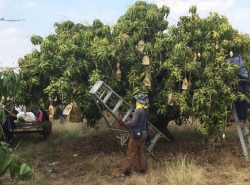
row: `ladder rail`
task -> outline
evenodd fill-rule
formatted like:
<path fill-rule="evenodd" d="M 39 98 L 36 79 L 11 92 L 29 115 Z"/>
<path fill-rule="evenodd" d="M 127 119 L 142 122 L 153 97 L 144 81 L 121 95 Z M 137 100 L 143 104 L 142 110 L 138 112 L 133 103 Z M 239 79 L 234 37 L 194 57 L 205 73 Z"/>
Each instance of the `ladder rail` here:
<path fill-rule="evenodd" d="M 245 160 L 249 162 L 248 149 L 250 147 L 247 147 L 243 136 L 242 131 L 240 124 L 240 122 L 237 115 L 236 109 L 234 103 L 232 107 L 232 112 L 235 118 L 235 123 L 237 130 L 240 140 L 243 151 L 244 157 L 245 155 Z M 244 122 L 244 128 L 245 126 L 246 122 L 245 124 Z"/>
<path fill-rule="evenodd" d="M 109 122 L 104 114 L 102 110 L 98 104 L 98 101 L 95 100 L 95 96 L 92 94 L 91 93 L 92 98 L 96 101 L 94 101 L 99 110 L 99 111 L 104 119 L 105 119 L 106 123 L 108 123 Z M 110 126 L 109 123 L 108 126 Z"/>
<path fill-rule="evenodd" d="M 148 121 L 147 122 L 151 128 L 152 128 L 158 132 L 159 133 L 161 133 L 162 137 L 163 137 L 170 142 L 170 139 L 168 138 L 163 134 L 155 127 Z"/>
<path fill-rule="evenodd" d="M 110 127 L 110 124 L 108 124 L 109 122 L 104 114 L 102 110 L 98 104 L 98 102 L 102 102 L 101 103 L 109 112 L 110 113 L 111 113 L 114 118 L 118 121 L 120 121 L 119 117 L 116 117 L 118 116 L 114 113 L 113 112 L 106 104 L 103 104 L 101 99 L 97 96 L 94 96 L 92 93 L 92 97 L 95 101 L 95 103 L 98 108 L 100 112 L 104 118 L 109 127 Z M 126 127 L 129 132 L 131 131 Z M 97 100 L 94 99 L 96 98 Z M 114 120 L 113 121 L 114 123 Z"/>
<path fill-rule="evenodd" d="M 134 109 L 135 108 L 129 108 L 127 112 L 124 114 L 120 113 L 122 112 L 118 110 L 120 109 L 116 110 L 120 112 L 118 113 L 123 117 L 122 120 L 124 123 L 131 114 Z M 123 101 L 120 103 L 125 103 L 125 106 L 130 107 L 131 107 L 129 104 L 124 101 Z M 114 104 L 116 104 L 112 97 L 110 97 L 111 102 Z M 115 114 L 114 109 L 117 109 L 115 108 L 114 108 L 113 111 Z"/>
<path fill-rule="evenodd" d="M 113 112 L 107 105 L 103 103 L 101 99 L 97 96 L 96 97 L 103 106 L 111 113 L 114 118 L 118 121 L 120 120 L 118 116 L 117 118 L 117 115 L 113 113 Z M 97 104 L 96 104 L 97 106 L 99 105 Z M 93 94 L 92 96 L 94 96 Z M 97 102 L 96 100 L 95 102 Z"/>
<path fill-rule="evenodd" d="M 156 135 L 152 141 L 147 149 L 148 151 L 152 152 L 152 150 L 157 141 L 160 137 L 160 133 L 156 134 Z"/>
<path fill-rule="evenodd" d="M 99 111 L 102 115 L 102 116 L 104 119 L 106 123 L 109 127 L 111 131 L 118 131 L 123 133 L 121 134 L 120 135 L 120 142 L 122 147 L 128 139 L 131 131 L 126 127 L 127 131 L 118 129 L 111 128 L 111 124 L 110 126 L 109 122 L 103 112 L 101 108 L 98 104 L 98 101 L 100 99 L 96 98 L 99 99 L 97 100 L 95 100 L 95 97 L 92 93 L 92 96 L 95 101 L 96 106 L 98 107 Z M 128 134 L 127 138 L 126 135 L 123 134 Z M 116 120 L 116 117 L 115 118 Z"/>
<path fill-rule="evenodd" d="M 246 136 L 248 140 L 248 144 L 250 144 L 250 132 L 249 127 L 246 121 L 244 124 L 245 131 L 244 136 Z"/>
<path fill-rule="evenodd" d="M 112 95 L 113 93 L 118 99 L 122 99 L 122 97 L 120 96 L 114 91 L 106 84 L 102 81 L 97 81 L 96 84 L 99 85 L 98 88 L 94 88 L 95 84 L 89 92 L 91 94 L 96 94 L 96 92 L 100 89 L 102 85 L 107 89 L 110 91 L 112 91 Z M 130 104 L 125 101 L 123 102 L 127 105 L 125 106 L 132 107 Z"/>
<path fill-rule="evenodd" d="M 119 111 L 119 113 L 123 117 L 122 121 L 126 121 L 126 120 L 130 115 L 134 109 L 132 108 L 130 108 L 126 114 L 124 116 L 119 110 L 119 106 L 123 103 L 125 104 L 125 106 L 129 107 L 133 107 L 131 105 L 124 101 L 123 100 L 119 102 L 121 104 L 117 106 L 111 111 L 111 110 L 106 104 L 109 98 L 113 104 L 116 104 L 112 97 L 110 96 L 113 94 L 119 99 L 121 100 L 122 98 L 109 87 L 105 84 L 104 83 L 102 84 L 106 87 L 105 88 L 109 90 L 108 93 L 102 101 L 101 97 L 104 95 L 105 89 L 104 91 L 101 95 L 100 97 L 96 96 L 95 96 L 98 100 L 97 101 L 101 103 L 107 110 L 108 108 L 108 110 L 116 119 L 118 122 L 120 119 L 115 114 L 116 111 Z M 90 92 L 92 95 L 96 95 L 91 91 Z M 97 88 L 99 89 L 102 87 Z M 95 97 L 93 96 L 91 96 L 93 97 Z"/>

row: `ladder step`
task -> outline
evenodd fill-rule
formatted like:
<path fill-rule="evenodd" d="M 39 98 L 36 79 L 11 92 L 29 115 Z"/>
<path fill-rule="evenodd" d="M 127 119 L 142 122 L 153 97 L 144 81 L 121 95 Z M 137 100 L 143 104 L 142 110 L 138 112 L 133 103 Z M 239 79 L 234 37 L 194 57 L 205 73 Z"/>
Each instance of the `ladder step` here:
<path fill-rule="evenodd" d="M 249 127 L 246 120 L 245 122 L 244 120 L 243 124 L 245 129 L 245 133 L 243 133 L 241 126 L 241 124 L 238 118 L 237 112 L 236 111 L 235 104 L 233 104 L 232 108 L 232 112 L 235 119 L 235 123 L 237 130 L 240 140 L 243 151 L 244 157 L 245 155 L 245 159 L 248 163 L 250 161 L 249 158 L 249 152 L 248 152 L 250 148 L 250 146 L 247 146 L 246 142 L 245 141 L 244 136 L 248 136 L 248 142 L 250 143 Z"/>
<path fill-rule="evenodd" d="M 119 138 L 120 138 L 121 145 L 124 146 L 126 142 L 129 138 L 130 137 L 130 133 L 121 133 Z"/>
<path fill-rule="evenodd" d="M 102 99 L 105 93 L 105 91 L 103 91 L 99 98 Z"/>
<path fill-rule="evenodd" d="M 102 99 L 105 93 L 105 91 L 103 91 L 99 98 L 100 99 Z M 96 101 L 98 104 L 102 104 L 102 102 L 101 101 L 97 99 Z"/>
<path fill-rule="evenodd" d="M 118 109 L 119 109 L 123 102 L 123 100 L 121 98 L 117 103 L 112 111 L 114 114 L 115 114 Z"/>
<path fill-rule="evenodd" d="M 117 131 L 124 133 L 130 134 L 129 133 L 129 131 L 127 130 L 123 130 L 115 128 L 112 128 L 111 126 L 110 130 Z"/>
<path fill-rule="evenodd" d="M 116 123 L 117 121 L 115 117 L 109 124 L 111 127 L 115 121 Z"/>
<path fill-rule="evenodd" d="M 96 94 L 96 93 L 103 84 L 103 81 L 97 81 L 94 85 L 89 92 L 91 94 Z"/>
<path fill-rule="evenodd" d="M 111 91 L 109 91 L 103 100 L 103 103 L 106 104 L 108 100 L 111 96 L 113 92 Z"/>
<path fill-rule="evenodd" d="M 126 120 L 130 115 L 133 111 L 134 109 L 135 108 L 130 108 L 126 113 L 123 118 L 122 120 L 123 122 L 126 121 Z"/>

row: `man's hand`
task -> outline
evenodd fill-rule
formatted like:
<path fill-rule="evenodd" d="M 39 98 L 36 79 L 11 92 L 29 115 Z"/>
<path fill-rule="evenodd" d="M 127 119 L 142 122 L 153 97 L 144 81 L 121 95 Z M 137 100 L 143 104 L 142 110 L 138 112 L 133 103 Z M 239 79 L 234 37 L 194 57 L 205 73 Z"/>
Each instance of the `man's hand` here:
<path fill-rule="evenodd" d="M 126 125 L 125 124 L 121 119 L 119 122 L 118 120 L 118 124 L 122 126 Z"/>

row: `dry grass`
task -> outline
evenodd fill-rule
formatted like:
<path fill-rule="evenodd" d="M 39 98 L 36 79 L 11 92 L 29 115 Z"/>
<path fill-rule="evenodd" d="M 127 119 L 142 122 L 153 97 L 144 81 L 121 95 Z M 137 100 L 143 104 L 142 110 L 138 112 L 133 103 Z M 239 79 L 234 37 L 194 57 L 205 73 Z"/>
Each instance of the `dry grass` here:
<path fill-rule="evenodd" d="M 82 123 L 68 123 L 63 125 L 56 122 L 53 125 L 53 136 L 48 140 L 43 142 L 43 137 L 36 134 L 16 137 L 16 142 L 22 140 L 16 151 L 16 153 L 29 163 L 33 168 L 35 173 L 34 180 L 19 183 L 22 185 L 34 184 L 35 185 L 80 185 L 84 184 L 93 185 L 108 185 L 112 184 L 117 185 L 149 185 L 182 185 L 186 184 L 193 185 L 215 185 L 219 184 L 226 185 L 245 185 L 250 184 L 250 178 L 249 174 L 250 170 L 249 163 L 245 162 L 239 140 L 234 133 L 236 132 L 235 127 L 230 127 L 226 133 L 227 137 L 225 148 L 217 147 L 212 154 L 202 145 L 202 135 L 196 129 L 196 124 L 177 126 L 173 124 L 169 124 L 169 129 L 178 140 L 170 143 L 162 141 L 156 144 L 156 152 L 160 152 L 165 155 L 160 157 L 160 161 L 154 161 L 147 153 L 147 159 L 148 173 L 145 175 L 140 175 L 137 171 L 136 160 L 132 176 L 124 179 L 119 177 L 122 173 L 124 169 L 125 159 L 125 155 L 114 140 L 101 121 L 96 128 L 90 128 Z M 0 179 L 0 184 L 11 184 L 7 174 L 4 178 Z M 56 165 L 51 165 L 55 161 Z"/>

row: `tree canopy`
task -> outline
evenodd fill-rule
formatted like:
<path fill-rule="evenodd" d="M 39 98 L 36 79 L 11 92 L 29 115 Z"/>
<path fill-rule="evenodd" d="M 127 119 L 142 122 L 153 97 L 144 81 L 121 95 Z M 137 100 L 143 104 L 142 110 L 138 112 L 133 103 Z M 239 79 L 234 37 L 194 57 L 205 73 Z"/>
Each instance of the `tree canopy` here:
<path fill-rule="evenodd" d="M 227 17 L 222 16 L 215 12 L 211 12 L 207 17 L 202 18 L 198 15 L 196 6 L 190 6 L 188 15 L 180 16 L 177 25 L 169 25 L 167 20 L 170 10 L 166 5 L 158 8 L 156 4 L 137 1 L 134 5 L 130 6 L 124 15 L 120 17 L 114 25 L 105 25 L 98 19 L 93 21 L 92 25 L 85 25 L 68 21 L 54 23 L 56 33 L 43 37 L 36 35 L 31 36 L 31 43 L 40 46 L 40 50 L 34 50 L 18 60 L 19 68 L 21 90 L 19 96 L 26 100 L 31 100 L 38 103 L 41 107 L 45 108 L 49 97 L 53 98 L 57 97 L 65 105 L 75 100 L 92 126 L 100 116 L 89 92 L 90 88 L 98 80 L 102 80 L 128 101 L 132 102 L 134 93 L 143 92 L 148 92 L 150 100 L 150 120 L 154 123 L 160 118 L 165 122 L 174 118 L 174 112 L 178 109 L 179 116 L 184 118 L 193 115 L 200 118 L 200 130 L 206 133 L 210 133 L 225 126 L 227 117 L 230 112 L 232 102 L 236 100 L 239 95 L 235 93 L 234 88 L 238 81 L 236 73 L 239 68 L 224 62 L 225 57 L 236 51 L 240 52 L 248 69 L 250 57 L 249 53 L 250 47 L 249 35 L 241 34 L 231 26 Z M 168 99 L 171 94 L 174 101 L 172 106 L 168 104 Z"/>

